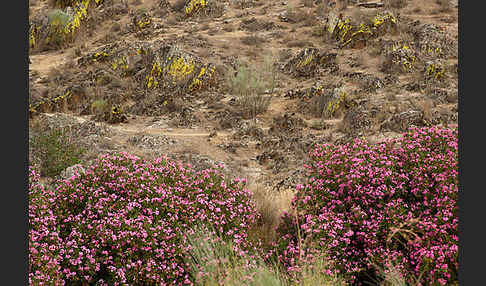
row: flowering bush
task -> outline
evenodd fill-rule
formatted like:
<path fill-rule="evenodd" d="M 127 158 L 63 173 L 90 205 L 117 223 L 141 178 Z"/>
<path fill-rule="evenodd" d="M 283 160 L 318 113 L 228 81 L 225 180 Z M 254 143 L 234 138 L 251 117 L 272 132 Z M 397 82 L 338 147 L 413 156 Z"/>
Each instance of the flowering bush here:
<path fill-rule="evenodd" d="M 410 130 L 400 138 L 373 145 L 361 140 L 339 146 L 329 145 L 319 146 L 310 153 L 312 160 L 308 167 L 309 176 L 305 185 L 300 185 L 292 203 L 293 212 L 298 215 L 284 214 L 282 224 L 276 229 L 280 239 L 272 252 L 290 272 L 297 271 L 297 261 L 310 260 L 317 249 L 325 249 L 333 266 L 329 271 L 343 275 L 359 283 L 358 275 L 376 266 L 397 269 L 410 281 L 419 276 L 419 285 L 444 285 L 457 282 L 458 220 L 457 216 L 458 172 L 457 129 L 424 128 Z M 305 249 L 302 245 L 312 246 Z"/>
<path fill-rule="evenodd" d="M 61 277 L 62 277 L 59 255 L 62 247 L 62 241 L 56 228 L 56 218 L 49 206 L 54 195 L 51 191 L 45 189 L 39 182 L 39 174 L 31 167 L 29 167 L 29 233 L 29 285 L 41 285 L 42 283 L 50 285 L 63 285 Z"/>
<path fill-rule="evenodd" d="M 197 172 L 164 158 L 148 162 L 124 153 L 103 156 L 82 175 L 77 174 L 67 180 L 59 182 L 55 192 L 45 190 L 37 191 L 31 185 L 31 195 L 42 192 L 45 199 L 40 204 L 31 197 L 30 221 L 32 229 L 43 235 L 30 235 L 31 268 L 30 275 L 32 280 L 48 282 L 55 278 L 68 285 L 79 285 L 88 283 L 92 285 L 193 285 L 193 280 L 183 259 L 189 248 L 186 233 L 195 225 L 210 224 L 222 238 L 232 241 L 236 246 L 245 248 L 246 232 L 257 218 L 254 204 L 250 201 L 251 193 L 243 188 L 244 180 L 238 179 L 227 181 L 218 168 Z M 44 253 L 45 261 L 53 262 L 44 268 L 44 264 L 35 264 L 39 253 Z"/>

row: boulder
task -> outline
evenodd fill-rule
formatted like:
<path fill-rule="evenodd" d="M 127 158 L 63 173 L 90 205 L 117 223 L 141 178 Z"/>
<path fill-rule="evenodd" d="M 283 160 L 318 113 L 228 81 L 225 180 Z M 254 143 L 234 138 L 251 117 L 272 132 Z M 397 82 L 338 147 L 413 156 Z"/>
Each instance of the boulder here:
<path fill-rule="evenodd" d="M 337 54 L 324 52 L 317 48 L 305 48 L 301 50 L 293 57 L 283 66 L 284 72 L 292 75 L 298 77 L 310 77 L 314 75 L 321 68 L 327 68 L 331 67 L 336 64 L 336 60 Z"/>

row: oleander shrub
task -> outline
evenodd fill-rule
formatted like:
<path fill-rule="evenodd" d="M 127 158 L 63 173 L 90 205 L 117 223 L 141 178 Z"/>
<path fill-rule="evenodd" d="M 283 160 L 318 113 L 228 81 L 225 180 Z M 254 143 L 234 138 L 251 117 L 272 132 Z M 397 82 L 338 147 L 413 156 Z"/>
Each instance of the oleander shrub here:
<path fill-rule="evenodd" d="M 62 240 L 57 229 L 57 218 L 49 207 L 55 194 L 42 186 L 39 182 L 39 174 L 31 165 L 29 168 L 29 205 L 28 209 L 29 223 L 29 229 L 28 231 L 29 241 L 28 245 L 29 249 L 29 285 L 63 285 L 62 272 L 59 257 L 64 250 Z"/>
<path fill-rule="evenodd" d="M 42 266 L 31 268 L 30 279 L 50 284 L 55 279 L 68 285 L 194 285 L 183 256 L 190 250 L 186 231 L 197 225 L 211 225 L 217 235 L 232 243 L 242 251 L 251 247 L 246 243 L 247 231 L 258 217 L 251 199 L 251 192 L 244 188 L 244 179 L 226 180 L 220 167 L 197 172 L 190 168 L 163 158 L 145 161 L 124 152 L 100 157 L 83 175 L 77 174 L 67 180 L 58 181 L 55 192 L 43 190 L 42 204 L 31 203 L 32 207 L 29 211 L 31 224 L 56 235 L 48 240 L 31 235 L 30 253 L 41 253 L 50 264 L 46 271 Z M 46 219 L 44 212 L 49 214 Z M 36 225 L 40 220 L 41 226 Z"/>
<path fill-rule="evenodd" d="M 277 236 L 281 238 L 269 254 L 278 258 L 288 271 L 298 271 L 298 261 L 305 260 L 312 261 L 313 252 L 321 248 L 326 250 L 326 254 L 331 262 L 330 273 L 336 273 L 357 284 L 376 279 L 378 275 L 376 267 L 398 270 L 406 282 L 415 285 L 449 285 L 457 283 L 458 224 L 457 211 L 458 183 L 458 129 L 431 127 L 418 129 L 410 129 L 400 138 L 374 144 L 358 139 L 345 145 L 320 145 L 310 152 L 311 160 L 308 166 L 308 178 L 305 184 L 297 186 L 297 193 L 293 200 L 291 212 L 283 215 L 282 222 L 277 229 Z"/>

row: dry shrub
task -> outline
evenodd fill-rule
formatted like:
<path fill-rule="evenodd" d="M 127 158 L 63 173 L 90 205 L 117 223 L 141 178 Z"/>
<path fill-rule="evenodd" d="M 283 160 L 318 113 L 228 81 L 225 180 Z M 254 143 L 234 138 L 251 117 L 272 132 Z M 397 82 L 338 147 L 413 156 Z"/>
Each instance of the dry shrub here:
<path fill-rule="evenodd" d="M 309 17 L 309 14 L 307 13 L 303 10 L 299 8 L 297 8 L 289 7 L 287 10 L 287 16 L 288 22 L 293 23 L 299 23 L 305 20 Z"/>
<path fill-rule="evenodd" d="M 170 15 L 167 19 L 166 24 L 170 26 L 173 26 L 178 24 L 178 20 L 177 16 L 173 15 Z"/>
<path fill-rule="evenodd" d="M 302 48 L 305 47 L 314 47 L 314 44 L 311 42 L 307 40 L 288 40 L 290 41 L 285 41 L 287 42 L 287 46 L 291 48 L 296 47 Z"/>
<path fill-rule="evenodd" d="M 318 17 L 325 17 L 328 11 L 328 4 L 329 0 L 322 0 L 322 2 L 321 3 L 317 5 L 316 9 L 316 13 Z"/>
<path fill-rule="evenodd" d="M 446 12 L 450 12 L 451 10 L 451 5 L 450 0 L 436 0 L 436 2 L 439 6 L 439 10 L 438 11 L 443 13 Z"/>
<path fill-rule="evenodd" d="M 371 23 L 373 18 L 376 14 L 376 11 L 374 14 L 373 11 L 357 8 L 359 9 L 354 9 L 352 13 L 351 18 L 358 23 L 364 23 L 369 25 L 373 24 Z"/>
<path fill-rule="evenodd" d="M 184 6 L 185 8 L 186 0 L 176 0 L 174 4 L 172 5 L 172 9 L 176 11 L 177 12 L 183 12 Z"/>
<path fill-rule="evenodd" d="M 257 46 L 265 42 L 265 39 L 256 35 L 252 35 L 248 36 L 245 36 L 241 38 L 241 42 L 246 45 L 253 46 Z"/>
<path fill-rule="evenodd" d="M 233 32 L 235 30 L 233 25 L 229 24 L 228 24 L 224 26 L 223 29 L 225 32 Z"/>
<path fill-rule="evenodd" d="M 400 9 L 404 8 L 407 4 L 407 0 L 385 0 L 383 1 L 385 8 L 392 9 Z"/>
<path fill-rule="evenodd" d="M 304 7 L 310 8 L 314 7 L 314 1 L 312 0 L 301 0 L 301 5 L 302 3 Z"/>

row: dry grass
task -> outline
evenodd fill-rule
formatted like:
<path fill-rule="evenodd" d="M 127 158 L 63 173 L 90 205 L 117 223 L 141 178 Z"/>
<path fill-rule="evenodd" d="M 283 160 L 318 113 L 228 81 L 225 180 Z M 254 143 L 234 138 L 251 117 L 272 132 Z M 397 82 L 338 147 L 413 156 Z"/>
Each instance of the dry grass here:
<path fill-rule="evenodd" d="M 268 245 L 275 240 L 275 229 L 279 223 L 281 215 L 283 211 L 289 212 L 292 199 L 296 191 L 289 189 L 278 192 L 266 187 L 258 185 L 252 185 L 248 189 L 253 192 L 257 210 L 261 216 L 261 220 L 258 229 L 255 230 L 255 235 L 263 240 L 264 243 Z"/>

